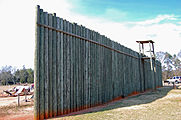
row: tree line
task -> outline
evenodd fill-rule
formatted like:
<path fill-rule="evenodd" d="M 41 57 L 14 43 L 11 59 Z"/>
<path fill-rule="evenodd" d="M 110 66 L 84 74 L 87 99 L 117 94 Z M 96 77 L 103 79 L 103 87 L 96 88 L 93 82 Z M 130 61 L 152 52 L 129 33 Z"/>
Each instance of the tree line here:
<path fill-rule="evenodd" d="M 170 53 L 166 52 L 157 52 L 156 54 L 157 60 L 159 60 L 162 64 L 162 80 L 165 80 L 171 77 L 176 76 L 181 76 L 181 51 L 177 54 L 171 55 Z"/>
<path fill-rule="evenodd" d="M 0 73 L 0 85 L 8 85 L 20 83 L 33 83 L 34 81 L 34 73 L 33 69 L 30 68 L 26 69 L 24 65 L 22 69 L 16 69 L 15 67 L 9 66 L 3 66 L 2 68 L 1 66 Z"/>

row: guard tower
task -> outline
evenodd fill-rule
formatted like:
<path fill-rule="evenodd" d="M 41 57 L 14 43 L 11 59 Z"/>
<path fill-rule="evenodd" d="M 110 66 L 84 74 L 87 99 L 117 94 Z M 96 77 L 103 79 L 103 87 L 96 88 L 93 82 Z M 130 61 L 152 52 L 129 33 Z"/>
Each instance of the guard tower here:
<path fill-rule="evenodd" d="M 140 73 L 143 75 L 140 75 L 140 77 L 144 82 L 145 85 L 144 69 L 144 63 L 146 59 L 149 59 L 150 61 L 150 65 L 152 73 L 152 75 L 151 75 L 153 83 L 152 84 L 152 89 L 155 90 L 156 90 L 156 75 L 155 77 L 156 69 L 155 59 L 154 46 L 154 41 L 150 40 L 147 40 L 143 41 L 137 41 L 135 42 L 139 43 L 139 47 L 140 63 L 140 68 L 142 68 L 143 73 Z M 149 51 L 147 51 L 145 52 L 149 52 L 149 56 L 146 56 L 145 53 L 144 46 L 145 44 L 149 44 Z"/>

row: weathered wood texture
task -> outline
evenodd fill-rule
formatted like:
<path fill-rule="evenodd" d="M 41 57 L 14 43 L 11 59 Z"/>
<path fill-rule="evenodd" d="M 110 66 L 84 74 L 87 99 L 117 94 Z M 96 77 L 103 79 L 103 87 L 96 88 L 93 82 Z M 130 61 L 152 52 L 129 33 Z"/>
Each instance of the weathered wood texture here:
<path fill-rule="evenodd" d="M 140 59 L 140 54 L 116 42 L 112 41 L 107 37 L 89 29 L 83 26 L 78 25 L 75 23 L 71 23 L 56 16 L 56 14 L 49 14 L 38 7 L 37 8 L 37 16 L 35 58 L 35 96 L 34 115 L 35 119 L 44 119 L 77 111 L 98 105 L 106 103 L 110 101 L 120 99 L 124 97 L 146 91 L 147 90 L 162 86 L 161 69 L 161 65 L 157 60 L 156 63 L 155 82 L 152 78 L 153 71 L 151 69 L 149 60 L 144 60 Z"/>

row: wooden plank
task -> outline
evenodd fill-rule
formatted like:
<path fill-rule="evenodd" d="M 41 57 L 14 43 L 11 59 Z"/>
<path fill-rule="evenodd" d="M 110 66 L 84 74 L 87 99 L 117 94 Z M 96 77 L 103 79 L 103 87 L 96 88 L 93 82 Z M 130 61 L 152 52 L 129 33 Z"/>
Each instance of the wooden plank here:
<path fill-rule="evenodd" d="M 40 46 L 39 48 L 40 36 L 40 27 L 38 26 L 36 26 L 36 30 L 35 35 L 36 36 L 35 41 L 35 50 L 34 65 L 34 71 L 35 87 L 35 96 L 34 101 L 35 99 L 34 108 L 34 118 L 35 120 L 39 120 L 39 56 L 40 52 L 39 54 Z M 40 8 L 41 7 L 37 6 L 36 11 L 37 15 L 36 13 L 36 22 L 39 23 L 40 23 Z"/>

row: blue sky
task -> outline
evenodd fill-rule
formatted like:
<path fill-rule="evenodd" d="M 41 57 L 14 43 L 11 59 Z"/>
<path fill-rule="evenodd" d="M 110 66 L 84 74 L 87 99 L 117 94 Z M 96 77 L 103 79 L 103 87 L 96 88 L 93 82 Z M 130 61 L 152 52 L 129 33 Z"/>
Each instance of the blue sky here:
<path fill-rule="evenodd" d="M 1 17 L 0 22 L 0 66 L 11 65 L 20 68 L 24 65 L 28 68 L 33 68 L 34 60 L 35 34 L 35 17 L 36 13 L 35 11 L 36 5 L 40 5 L 41 8 L 50 13 L 56 13 L 60 17 L 65 19 L 71 22 L 75 22 L 108 37 L 108 38 L 136 51 L 138 51 L 138 44 L 135 42 L 138 40 L 151 40 L 155 41 L 155 48 L 157 53 L 159 51 L 168 52 L 173 55 L 178 53 L 181 49 L 181 6 L 181 0 L 0 0 L 0 13 Z"/>
<path fill-rule="evenodd" d="M 137 21 L 149 19 L 153 18 L 160 14 L 173 14 L 177 16 L 178 15 L 179 16 L 181 12 L 181 6 L 180 8 L 181 2 L 181 0 L 70 0 L 74 5 L 72 11 L 74 11 L 81 14 L 86 15 L 99 17 L 103 17 L 117 22 L 130 21 Z"/>

